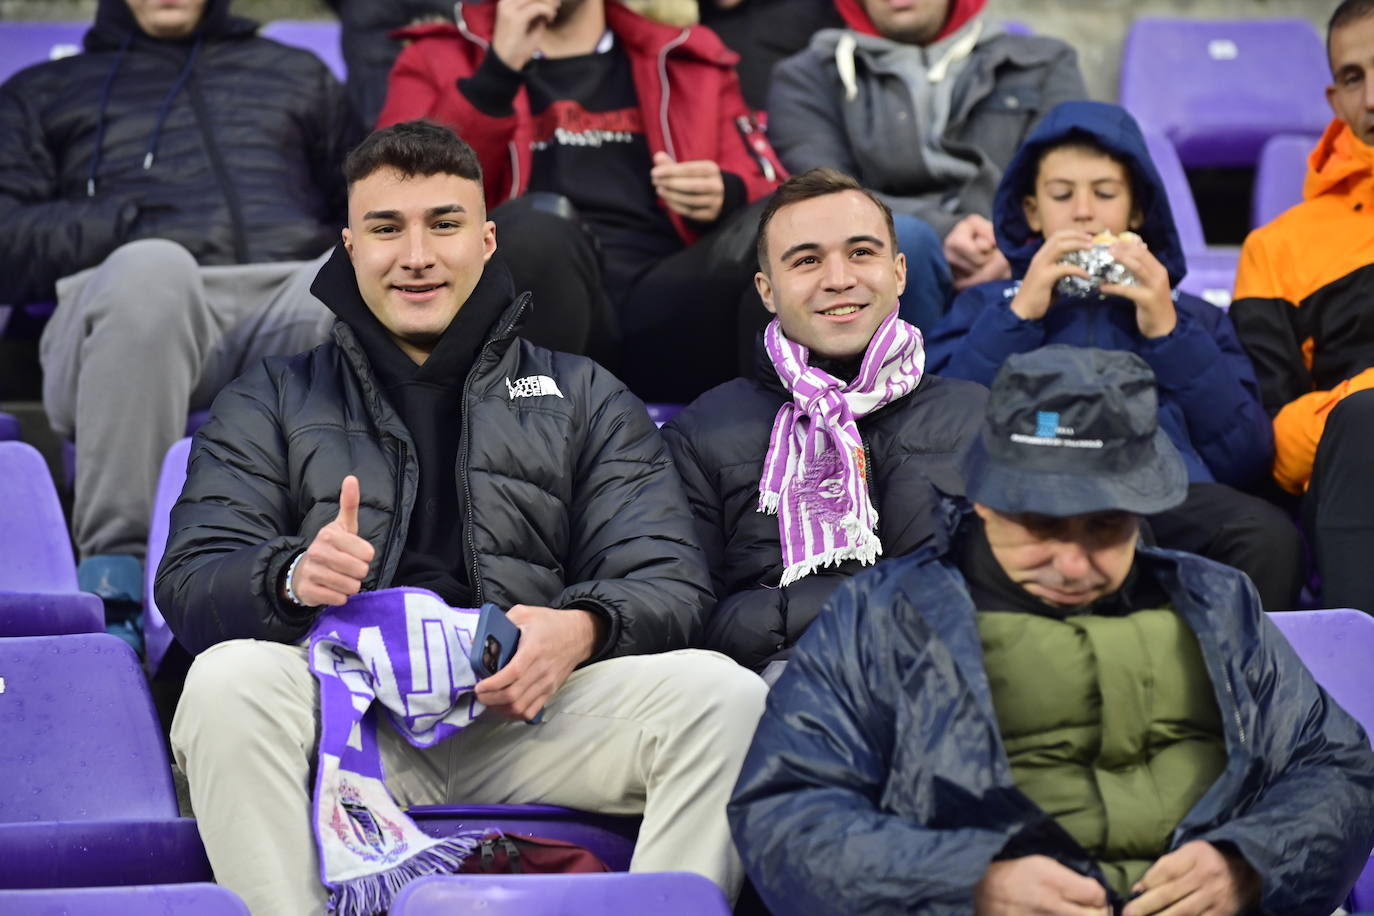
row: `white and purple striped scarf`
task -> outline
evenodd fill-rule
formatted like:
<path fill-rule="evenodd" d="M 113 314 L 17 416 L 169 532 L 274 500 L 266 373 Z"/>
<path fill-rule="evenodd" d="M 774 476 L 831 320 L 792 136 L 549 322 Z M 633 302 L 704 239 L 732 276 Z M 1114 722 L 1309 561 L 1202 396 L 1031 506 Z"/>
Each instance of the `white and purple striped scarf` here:
<path fill-rule="evenodd" d="M 372 916 L 386 912 L 394 895 L 408 882 L 424 875 L 456 872 L 481 839 L 480 832 L 464 832 L 438 840 L 425 835 L 395 802 L 386 786 L 377 732 L 391 724 L 415 747 L 431 747 L 463 728 L 484 710 L 472 691 L 477 680 L 467 658 L 481 611 L 448 607 L 435 593 L 420 588 L 393 588 L 354 595 L 344 606 L 326 609 L 310 631 L 309 666 L 319 682 L 321 725 L 314 797 L 314 827 L 319 849 L 321 879 L 329 893 L 328 912 L 340 916 Z"/>
<path fill-rule="evenodd" d="M 853 559 L 872 565 L 883 550 L 876 533 L 877 513 L 868 494 L 866 458 L 856 421 L 915 390 L 923 373 L 925 361 L 921 331 L 899 318 L 895 310 L 878 328 L 868 346 L 856 377 L 849 384 L 808 364 L 809 349 L 786 338 L 776 318 L 765 330 L 765 347 L 781 381 L 792 394 L 792 401 L 783 405 L 776 416 L 760 482 L 759 512 L 777 513 L 784 569 L 780 584 L 788 585 L 822 568 Z"/>

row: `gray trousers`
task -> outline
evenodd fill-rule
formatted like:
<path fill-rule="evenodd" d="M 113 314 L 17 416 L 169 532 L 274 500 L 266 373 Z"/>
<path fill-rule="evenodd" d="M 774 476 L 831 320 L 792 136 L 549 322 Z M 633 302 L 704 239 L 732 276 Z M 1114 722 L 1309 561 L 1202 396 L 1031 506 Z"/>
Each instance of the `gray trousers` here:
<path fill-rule="evenodd" d="M 700 650 L 682 650 L 663 654 L 613 658 L 575 671 L 550 702 L 540 725 L 528 725 L 487 714 L 432 749 L 413 748 L 385 723 L 378 732 L 387 786 L 400 805 L 541 803 L 643 818 L 631 871 L 693 871 L 714 880 L 731 900 L 738 894 L 744 874 L 729 833 L 725 807 L 764 705 L 766 689 L 759 677 L 721 654 Z M 241 639 L 216 645 L 195 658 L 171 730 L 174 757 L 188 779 L 192 806 L 217 881 L 244 898 L 254 916 L 324 916 L 326 900 L 312 825 L 312 775 L 319 729 L 318 690 L 303 647 Z"/>
<path fill-rule="evenodd" d="M 97 266 L 58 281 L 58 307 L 40 340 L 44 405 L 53 429 L 64 437 L 76 439 L 76 469 L 73 533 L 80 558 L 108 552 L 144 556 L 152 503 L 162 458 L 172 443 L 184 435 L 187 412 L 207 407 L 221 388 L 264 356 L 302 352 L 325 340 L 335 319 L 308 290 L 323 260 L 201 268 L 187 250 L 175 242 L 155 239 L 126 243 Z"/>

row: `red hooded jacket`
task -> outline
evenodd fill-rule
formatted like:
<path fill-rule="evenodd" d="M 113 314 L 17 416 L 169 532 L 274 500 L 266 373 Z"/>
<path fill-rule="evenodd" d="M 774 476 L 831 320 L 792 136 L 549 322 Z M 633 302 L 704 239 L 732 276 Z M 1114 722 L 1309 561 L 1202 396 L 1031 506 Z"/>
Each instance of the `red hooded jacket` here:
<path fill-rule="evenodd" d="M 666 26 L 641 17 L 617 2 L 606 2 L 606 23 L 630 60 L 650 153 L 665 151 L 677 161 L 711 160 L 743 181 L 747 199 L 751 202 L 771 192 L 786 174 L 743 99 L 733 65 L 739 58 L 707 28 Z M 475 108 L 455 85 L 474 74 L 487 51 L 494 26 L 496 2 L 460 5 L 458 25 L 426 25 L 398 31 L 395 36 L 412 42 L 398 58 L 390 77 L 387 100 L 379 117 L 378 128 L 417 118 L 428 118 L 452 126 L 474 149 L 482 165 L 488 208 L 524 193 L 530 178 L 534 126 L 526 90 L 522 87 L 513 101 L 513 114 L 493 118 Z M 690 244 L 697 236 L 675 212 L 666 211 L 683 242 Z"/>

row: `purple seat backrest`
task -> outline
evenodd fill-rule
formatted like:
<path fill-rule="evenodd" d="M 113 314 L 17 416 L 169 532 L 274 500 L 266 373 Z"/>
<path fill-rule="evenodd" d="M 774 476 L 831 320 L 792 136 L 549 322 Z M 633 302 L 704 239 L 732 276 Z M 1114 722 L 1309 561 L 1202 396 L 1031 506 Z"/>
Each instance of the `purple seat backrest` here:
<path fill-rule="evenodd" d="M 442 805 L 410 807 L 407 811 L 419 828 L 432 836 L 447 836 L 465 830 L 498 830 L 510 834 L 539 836 L 576 844 L 589 850 L 614 871 L 627 871 L 634 851 L 640 825 L 639 817 L 605 815 L 548 805 Z"/>
<path fill-rule="evenodd" d="M 183 884 L 0 891 L 0 911 L 9 916 L 106 916 L 113 913 L 122 916 L 250 916 L 248 908 L 237 895 L 225 888 L 209 883 Z"/>
<path fill-rule="evenodd" d="M 160 725 L 137 657 L 126 643 L 106 633 L 0 639 L 0 737 L 0 822 L 63 821 L 176 818 L 178 809 Z"/>
<path fill-rule="evenodd" d="M 1356 609 L 1325 609 L 1321 610 L 1277 612 L 1268 615 L 1287 639 L 1317 681 L 1333 699 L 1362 725 L 1368 735 L 1374 738 L 1374 679 L 1370 675 L 1370 659 L 1374 657 L 1374 618 Z M 1374 910 L 1374 858 L 1358 880 L 1351 896 L 1351 912 Z"/>
<path fill-rule="evenodd" d="M 1206 243 L 1201 222 L 1191 188 L 1176 150 L 1167 138 L 1162 134 L 1146 129 L 1144 135 L 1148 152 L 1164 185 L 1180 241 L 1185 253 L 1205 250 Z"/>
<path fill-rule="evenodd" d="M 650 417 L 654 422 L 656 426 L 661 427 L 670 421 L 686 407 L 682 404 L 670 403 L 647 403 L 645 407 Z"/>
<path fill-rule="evenodd" d="M 16 72 L 36 63 L 81 53 L 83 36 L 90 27 L 90 22 L 66 22 L 13 21 L 0 24 L 0 82 L 4 82 Z"/>
<path fill-rule="evenodd" d="M 730 910 L 720 889 L 707 879 L 694 873 L 659 873 L 557 874 L 454 876 L 424 877 L 404 887 L 391 906 L 390 916 L 455 916 L 466 913 L 479 913 L 483 916 L 621 916 L 631 913 L 659 916 L 729 916 Z"/>
<path fill-rule="evenodd" d="M 1254 166 L 1264 141 L 1278 132 L 1320 134 L 1331 115 L 1322 101 L 1329 76 L 1323 40 L 1309 22 L 1299 19 L 1202 20 L 1145 17 L 1135 20 L 1123 46 L 1119 100 L 1146 128 L 1163 134 L 1174 144 L 1185 167 Z"/>
<path fill-rule="evenodd" d="M 0 441 L 0 559 L 0 590 L 37 593 L 69 593 L 78 591 L 75 561 L 59 499 L 46 463 L 36 449 L 21 441 Z"/>
<path fill-rule="evenodd" d="M 1313 135 L 1297 134 L 1281 134 L 1270 138 L 1263 147 L 1256 169 L 1252 205 L 1251 228 L 1267 224 L 1284 211 L 1302 201 L 1304 184 L 1307 172 L 1307 161 L 1319 138 Z"/>
<path fill-rule="evenodd" d="M 18 422 L 14 416 L 7 413 L 0 412 L 0 441 L 8 441 L 20 439 L 20 430 Z"/>
<path fill-rule="evenodd" d="M 163 461 L 150 519 L 144 575 L 144 629 L 147 670 L 154 675 L 174 638 L 154 598 L 154 586 L 157 569 L 165 550 L 169 532 L 169 518 L 171 510 L 183 488 L 186 478 L 191 439 L 183 438 L 172 445 Z"/>
<path fill-rule="evenodd" d="M 1326 609 L 1320 610 L 1276 612 L 1269 615 L 1323 688 L 1372 735 L 1374 735 L 1374 679 L 1370 673 L 1370 660 L 1374 658 L 1374 617 L 1354 609 Z"/>
<path fill-rule="evenodd" d="M 324 62 L 341 82 L 346 79 L 347 69 L 342 53 L 340 39 L 340 26 L 336 21 L 278 20 L 265 24 L 260 30 L 261 35 L 287 45 L 311 51 Z"/>

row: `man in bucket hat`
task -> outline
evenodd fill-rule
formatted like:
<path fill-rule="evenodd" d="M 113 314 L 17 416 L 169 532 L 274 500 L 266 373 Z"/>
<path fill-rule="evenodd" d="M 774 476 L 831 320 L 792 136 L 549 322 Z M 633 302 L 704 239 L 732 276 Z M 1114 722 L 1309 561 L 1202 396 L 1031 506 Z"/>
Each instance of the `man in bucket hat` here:
<path fill-rule="evenodd" d="M 1374 845 L 1374 754 L 1362 729 L 1323 692 L 1261 610 L 1252 584 L 1240 572 L 1195 556 L 1141 545 L 1139 518 L 1182 501 L 1188 484 L 1182 458 L 1158 425 L 1153 373 L 1131 353 L 1052 346 L 1010 358 L 994 380 L 982 432 L 964 460 L 967 492 L 975 507 L 946 555 L 925 552 L 875 568 L 843 586 L 807 634 L 772 692 L 728 810 L 737 845 L 754 882 L 773 912 L 835 913 L 1243 913 L 1330 913 L 1342 903 Z"/>

